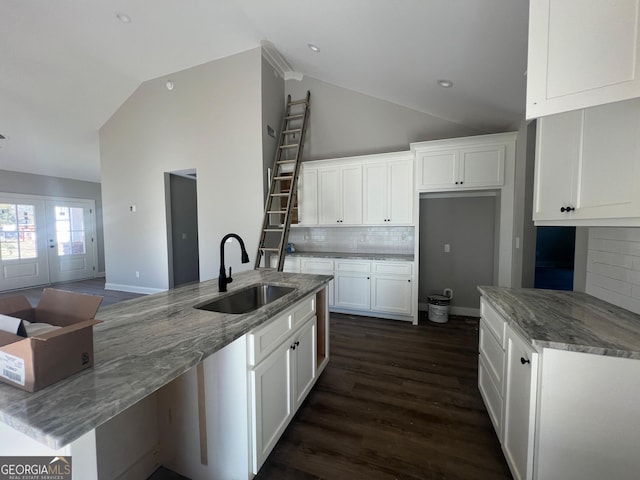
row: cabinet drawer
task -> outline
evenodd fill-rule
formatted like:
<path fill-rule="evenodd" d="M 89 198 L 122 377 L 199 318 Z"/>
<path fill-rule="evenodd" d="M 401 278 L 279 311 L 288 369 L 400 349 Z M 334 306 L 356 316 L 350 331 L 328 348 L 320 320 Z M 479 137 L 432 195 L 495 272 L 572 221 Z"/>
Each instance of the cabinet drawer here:
<path fill-rule="evenodd" d="M 371 262 L 371 268 L 373 273 L 393 274 L 404 275 L 411 275 L 412 271 L 412 263 L 407 262 L 380 261 L 382 262 Z"/>
<path fill-rule="evenodd" d="M 494 335 L 503 350 L 505 347 L 505 334 L 506 322 L 500 314 L 483 298 L 481 298 L 481 318 L 485 321 L 488 328 Z"/>
<path fill-rule="evenodd" d="M 335 271 L 355 272 L 359 272 L 366 273 L 370 272 L 371 266 L 371 262 L 367 261 L 349 260 L 335 260 Z"/>
<path fill-rule="evenodd" d="M 290 332 L 293 326 L 293 314 L 290 312 L 287 313 L 270 322 L 265 326 L 257 328 L 248 334 L 248 361 L 251 366 L 255 366 L 271 352 L 281 344 Z"/>
<path fill-rule="evenodd" d="M 499 391 L 503 392 L 504 363 L 505 355 L 504 351 L 494 336 L 489 330 L 487 324 L 481 318 L 479 330 L 479 351 L 480 355 L 485 361 L 488 372 L 492 377 L 495 384 Z"/>
<path fill-rule="evenodd" d="M 501 392 L 494 383 L 491 377 L 488 373 L 487 365 L 482 356 L 480 354 L 478 366 L 478 386 L 482 397 L 499 440 L 502 442 L 502 422 L 503 400 Z"/>
<path fill-rule="evenodd" d="M 293 317 L 293 325 L 296 326 L 300 324 L 315 314 L 315 294 L 306 299 L 294 310 Z"/>
<path fill-rule="evenodd" d="M 333 271 L 334 267 L 334 263 L 333 259 L 315 258 L 302 258 L 301 261 L 301 271 L 306 272 L 313 271 L 311 272 L 322 271 Z"/>

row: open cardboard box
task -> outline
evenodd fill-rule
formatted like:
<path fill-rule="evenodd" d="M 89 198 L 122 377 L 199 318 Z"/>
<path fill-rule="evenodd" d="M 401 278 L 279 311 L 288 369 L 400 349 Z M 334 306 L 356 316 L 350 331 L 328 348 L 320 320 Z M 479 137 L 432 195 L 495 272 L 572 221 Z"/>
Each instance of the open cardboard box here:
<path fill-rule="evenodd" d="M 0 331 L 0 381 L 4 382 L 30 392 L 39 390 L 77 372 L 93 366 L 93 326 L 101 321 L 93 319 L 102 301 L 102 297 L 54 289 L 45 288 L 37 307 L 33 308 L 23 294 L 0 299 L 0 313 L 32 322 L 45 323 L 62 327 L 57 330 L 27 338 Z"/>

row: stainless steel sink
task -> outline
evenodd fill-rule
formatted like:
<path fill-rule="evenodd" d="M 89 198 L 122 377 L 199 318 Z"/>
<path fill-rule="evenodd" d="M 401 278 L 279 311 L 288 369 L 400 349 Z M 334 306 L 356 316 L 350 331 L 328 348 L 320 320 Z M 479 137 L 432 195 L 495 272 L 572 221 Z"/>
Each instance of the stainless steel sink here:
<path fill-rule="evenodd" d="M 272 302 L 293 291 L 293 287 L 265 284 L 258 284 L 249 286 L 212 301 L 205 302 L 194 306 L 197 309 L 223 313 L 237 314 L 248 313 Z"/>

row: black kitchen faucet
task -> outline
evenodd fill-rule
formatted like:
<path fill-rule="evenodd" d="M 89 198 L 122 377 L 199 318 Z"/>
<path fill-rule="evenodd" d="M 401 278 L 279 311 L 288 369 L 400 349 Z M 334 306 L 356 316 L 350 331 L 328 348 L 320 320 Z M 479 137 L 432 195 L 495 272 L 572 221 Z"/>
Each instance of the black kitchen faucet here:
<path fill-rule="evenodd" d="M 234 233 L 229 233 L 223 237 L 220 246 L 220 263 L 221 261 L 219 276 L 219 292 L 227 292 L 227 284 L 232 282 L 232 270 L 229 266 L 229 277 L 226 276 L 226 272 L 224 256 L 224 246 L 227 240 L 232 237 L 237 239 L 240 245 L 241 251 L 241 263 L 249 263 L 249 258 L 244 243 L 241 237 Z"/>

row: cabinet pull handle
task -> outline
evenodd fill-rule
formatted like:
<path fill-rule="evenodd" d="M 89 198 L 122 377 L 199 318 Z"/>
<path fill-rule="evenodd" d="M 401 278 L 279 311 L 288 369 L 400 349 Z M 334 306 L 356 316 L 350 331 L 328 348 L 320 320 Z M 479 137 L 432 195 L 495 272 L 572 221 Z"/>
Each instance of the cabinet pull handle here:
<path fill-rule="evenodd" d="M 290 348 L 293 350 L 297 349 L 296 348 L 295 342 Z"/>
<path fill-rule="evenodd" d="M 522 356 L 520 360 L 522 365 L 524 365 L 530 363 L 530 360 L 528 359 L 526 359 L 523 357 Z"/>
<path fill-rule="evenodd" d="M 568 206 L 570 207 L 561 207 L 560 211 L 564 213 L 565 212 L 570 212 L 576 210 L 574 209 L 576 208 Z"/>
<path fill-rule="evenodd" d="M 295 344 L 296 347 L 299 346 L 300 342 L 298 341 L 296 341 Z"/>

